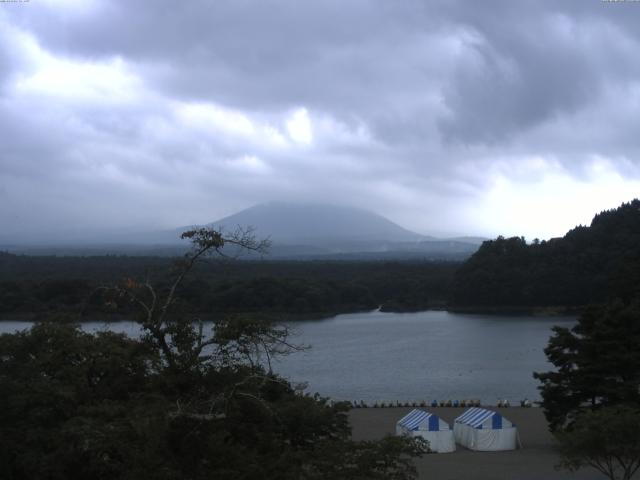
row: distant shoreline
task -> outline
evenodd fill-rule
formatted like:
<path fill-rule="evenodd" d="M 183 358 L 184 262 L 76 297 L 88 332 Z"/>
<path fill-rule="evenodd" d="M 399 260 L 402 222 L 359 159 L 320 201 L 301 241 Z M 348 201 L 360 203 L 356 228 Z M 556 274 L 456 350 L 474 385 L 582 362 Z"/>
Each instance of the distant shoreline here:
<path fill-rule="evenodd" d="M 397 314 L 416 313 L 434 311 L 443 311 L 456 314 L 476 314 L 502 316 L 528 316 L 551 317 L 576 316 L 582 313 L 586 306 L 580 307 L 555 306 L 539 307 L 475 306 L 477 307 L 445 306 L 441 305 L 423 309 L 387 309 L 383 306 L 377 310 L 384 313 Z M 275 321 L 284 322 L 309 321 L 320 321 L 340 315 L 368 313 L 376 310 L 348 310 L 340 311 L 305 313 L 277 312 L 232 312 L 208 314 L 197 313 L 191 314 L 194 318 L 200 318 L 204 321 L 211 321 L 229 315 L 259 315 L 265 318 L 271 318 Z M 20 313 L 0 314 L 0 322 L 9 321 L 39 322 L 58 315 L 62 317 L 67 315 L 76 316 L 77 312 L 18 312 Z M 108 314 L 96 312 L 70 321 L 80 323 L 96 321 L 103 321 L 109 323 L 136 321 L 130 317 L 114 314 Z"/>
<path fill-rule="evenodd" d="M 535 316 L 545 317 L 572 316 L 580 315 L 587 306 L 546 306 L 540 307 L 522 306 L 448 306 L 445 310 L 452 313 L 461 314 L 475 314 L 498 315 Z"/>

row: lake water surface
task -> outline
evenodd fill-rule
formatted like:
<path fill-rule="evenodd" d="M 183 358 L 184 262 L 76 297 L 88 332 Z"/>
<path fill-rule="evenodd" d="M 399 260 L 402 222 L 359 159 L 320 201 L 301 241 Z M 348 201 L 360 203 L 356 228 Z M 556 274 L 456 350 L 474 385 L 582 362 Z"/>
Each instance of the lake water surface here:
<path fill-rule="evenodd" d="M 532 376 L 532 371 L 545 371 L 550 369 L 543 351 L 548 341 L 553 324 L 567 327 L 575 324 L 575 318 L 553 317 L 504 316 L 455 314 L 442 311 L 429 311 L 414 313 L 385 313 L 375 312 L 340 315 L 322 320 L 287 323 L 292 330 L 294 343 L 312 345 L 309 350 L 285 357 L 274 364 L 274 369 L 294 382 L 308 381 L 308 390 L 340 400 L 391 401 L 413 401 L 439 399 L 481 399 L 484 404 L 495 404 L 500 399 L 506 398 L 515 403 L 526 397 L 533 400 L 538 399 L 537 383 Z M 135 336 L 139 333 L 139 326 L 133 322 L 104 323 L 88 322 L 82 325 L 86 331 L 96 331 L 105 328 Z M 29 322 L 0 321 L 0 334 L 30 327 Z"/>

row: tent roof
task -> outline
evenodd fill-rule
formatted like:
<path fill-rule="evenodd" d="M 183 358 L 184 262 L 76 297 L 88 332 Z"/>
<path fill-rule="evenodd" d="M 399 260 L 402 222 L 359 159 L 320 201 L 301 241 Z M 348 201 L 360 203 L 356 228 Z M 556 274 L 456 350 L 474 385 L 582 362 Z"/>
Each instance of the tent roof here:
<path fill-rule="evenodd" d="M 435 415 L 425 411 L 417 409 L 414 409 L 396 423 L 410 430 L 417 430 L 420 424 L 426 421 L 429 426 L 429 430 L 439 430 L 439 423 L 441 419 Z"/>
<path fill-rule="evenodd" d="M 476 407 L 473 407 L 464 412 L 464 413 L 455 419 L 455 422 L 470 426 L 474 428 L 479 428 L 487 420 L 494 417 L 498 418 L 502 420 L 501 414 L 497 412 Z M 502 421 L 492 423 L 501 426 L 498 428 L 502 428 Z"/>

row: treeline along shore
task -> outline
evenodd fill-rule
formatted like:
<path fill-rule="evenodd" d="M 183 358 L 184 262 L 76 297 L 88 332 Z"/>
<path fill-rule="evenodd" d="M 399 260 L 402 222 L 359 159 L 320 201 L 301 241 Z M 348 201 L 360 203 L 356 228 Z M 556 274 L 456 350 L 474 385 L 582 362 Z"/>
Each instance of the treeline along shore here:
<path fill-rule="evenodd" d="M 421 261 L 404 262 L 340 261 L 221 261 L 212 259 L 201 263 L 180 289 L 180 308 L 187 313 L 214 315 L 233 313 L 255 313 L 308 318 L 380 308 L 387 311 L 414 311 L 445 307 L 453 277 L 460 264 L 455 262 Z M 162 257 L 101 256 L 90 257 L 20 256 L 0 253 L 0 318 L 30 317 L 37 318 L 58 313 L 70 313 L 81 315 L 125 317 L 133 312 L 132 306 L 125 302 L 106 301 L 98 287 L 118 283 L 127 278 L 148 279 L 157 285 L 169 285 L 173 259 Z"/>
<path fill-rule="evenodd" d="M 637 295 L 640 289 L 640 201 L 634 200 L 617 208 L 596 215 L 590 226 L 578 226 L 561 238 L 526 241 L 523 237 L 497 238 L 483 243 L 477 252 L 465 261 L 277 261 L 257 260 L 223 261 L 210 259 L 199 264 L 189 279 L 181 286 L 180 307 L 185 313 L 215 315 L 234 313 L 256 313 L 294 318 L 318 318 L 334 314 L 377 309 L 400 312 L 433 309 L 446 309 L 461 313 L 527 314 L 554 315 L 576 314 L 589 304 L 605 302 L 613 298 L 627 300 Z M 161 287 L 170 283 L 173 259 L 165 257 L 119 256 L 111 255 L 86 257 L 28 256 L 0 253 L 0 318 L 42 318 L 61 313 L 83 316 L 128 317 L 133 311 L 131 304 L 103 298 L 100 286 L 117 284 L 128 278 L 146 279 Z"/>

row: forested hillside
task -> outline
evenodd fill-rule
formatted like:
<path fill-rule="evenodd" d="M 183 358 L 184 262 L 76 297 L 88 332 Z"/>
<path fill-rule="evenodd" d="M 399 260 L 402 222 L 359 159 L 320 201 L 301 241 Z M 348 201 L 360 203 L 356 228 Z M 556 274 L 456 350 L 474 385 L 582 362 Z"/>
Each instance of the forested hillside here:
<path fill-rule="evenodd" d="M 208 260 L 201 263 L 181 288 L 180 297 L 184 310 L 204 314 L 260 312 L 269 314 L 320 315 L 371 309 L 381 306 L 387 310 L 402 311 L 441 307 L 445 305 L 453 275 L 459 264 L 448 262 L 366 262 L 226 261 Z M 127 278 L 146 279 L 158 285 L 166 284 L 173 260 L 168 258 L 111 256 L 89 257 L 35 257 L 0 254 L 0 316 L 7 318 L 35 314 L 39 317 L 58 312 L 74 312 L 88 316 L 100 313 L 128 315 L 131 306 L 120 302 L 105 302 L 95 288 L 120 282 Z"/>
<path fill-rule="evenodd" d="M 518 307 L 559 306 L 581 306 L 605 301 L 610 298 L 619 298 L 627 300 L 640 292 L 640 201 L 636 199 L 615 209 L 602 212 L 595 216 L 590 226 L 578 226 L 561 238 L 527 243 L 523 237 L 503 238 L 484 242 L 480 248 L 456 273 L 452 289 L 452 303 L 457 306 L 513 306 Z"/>

